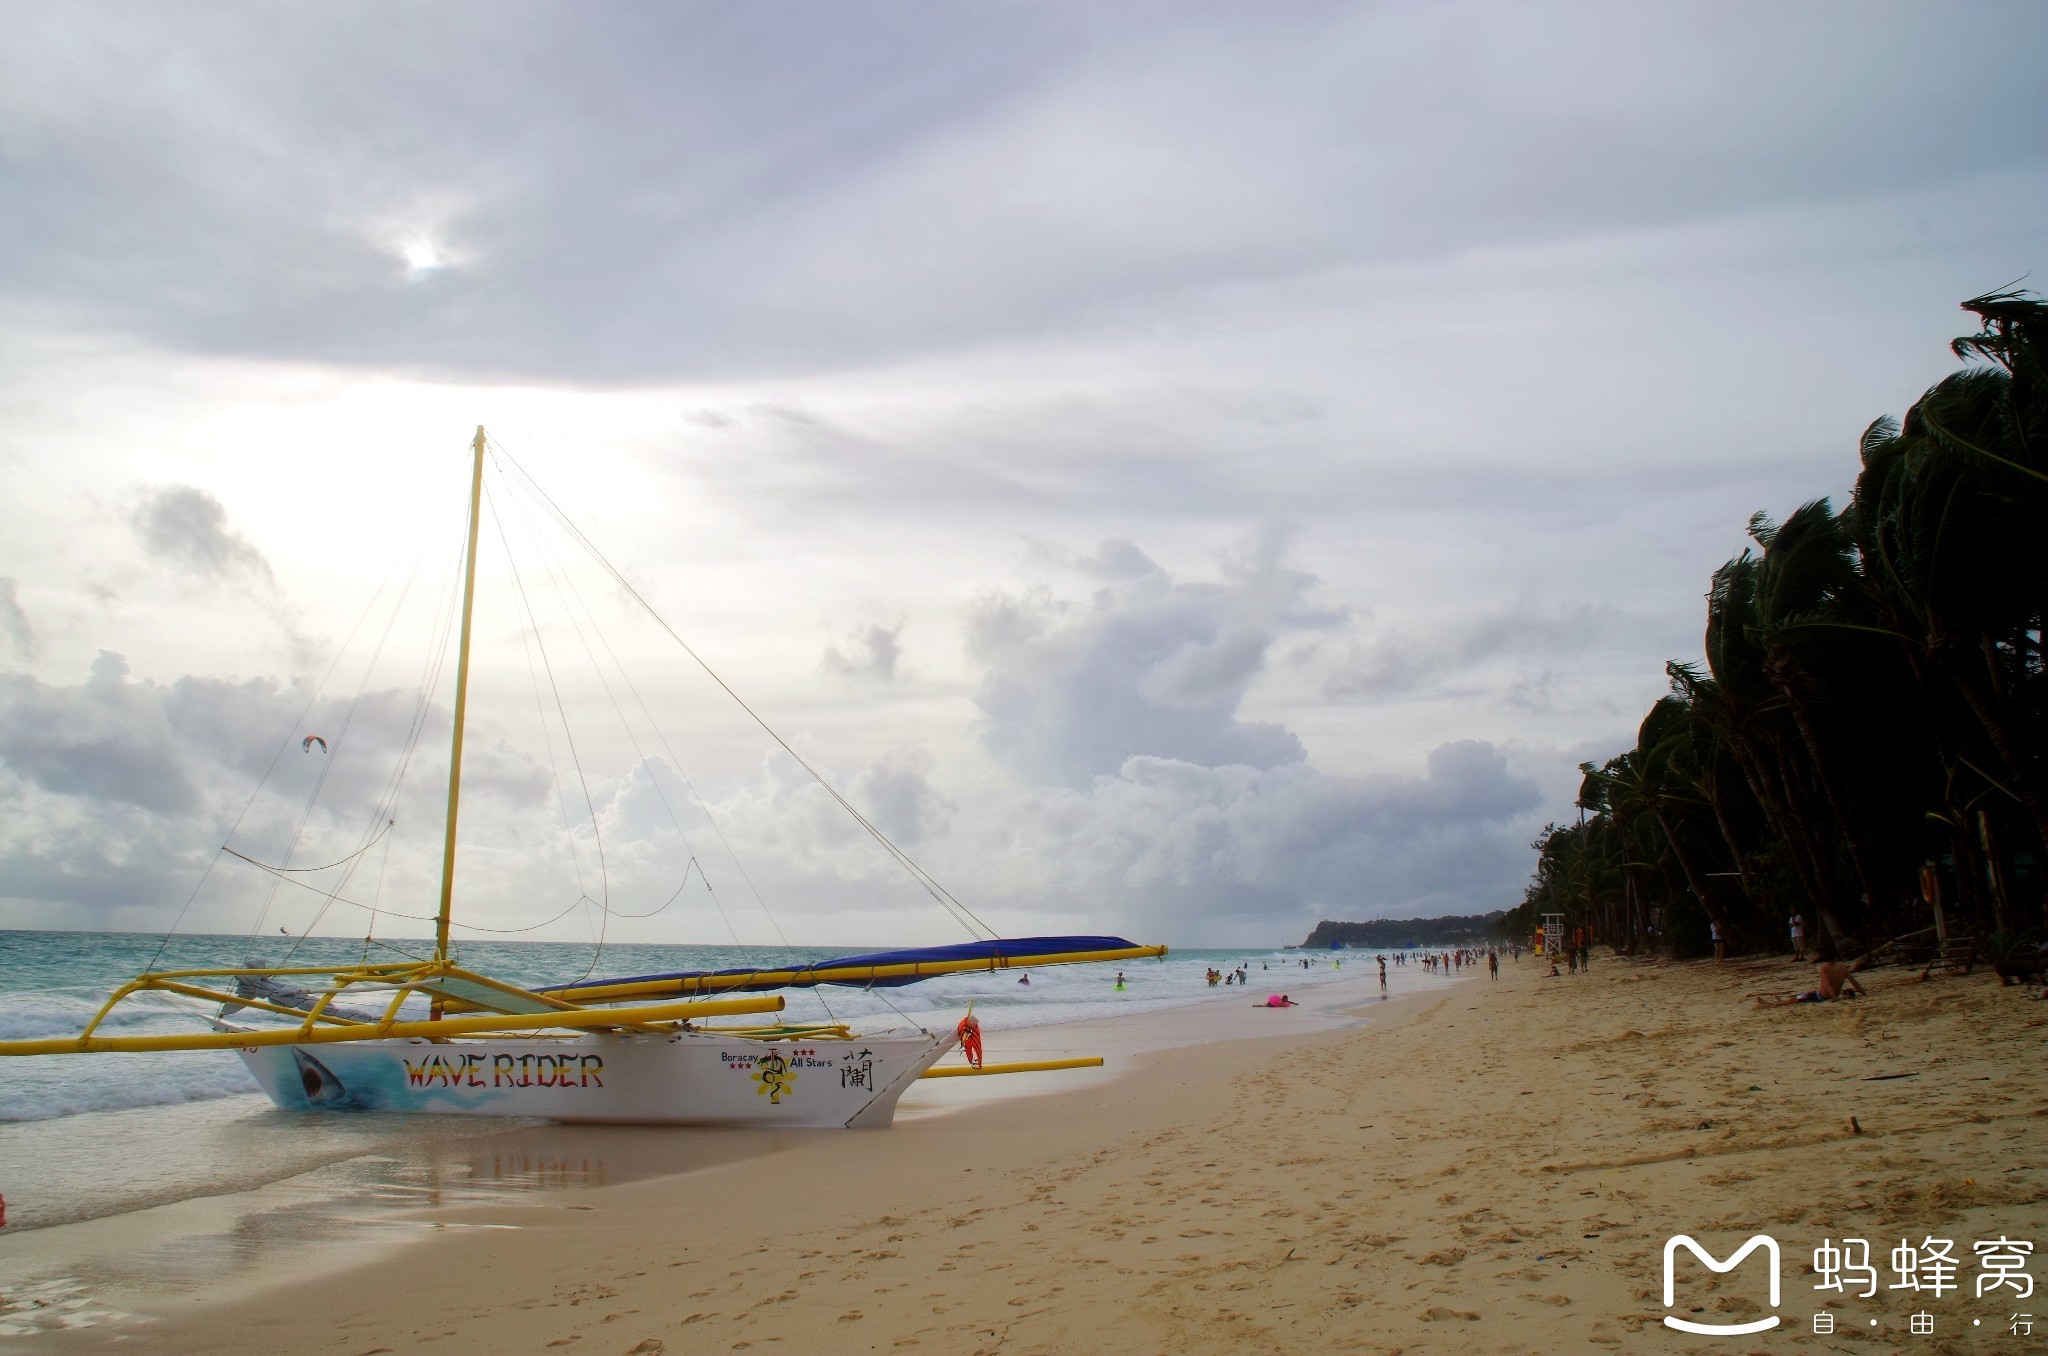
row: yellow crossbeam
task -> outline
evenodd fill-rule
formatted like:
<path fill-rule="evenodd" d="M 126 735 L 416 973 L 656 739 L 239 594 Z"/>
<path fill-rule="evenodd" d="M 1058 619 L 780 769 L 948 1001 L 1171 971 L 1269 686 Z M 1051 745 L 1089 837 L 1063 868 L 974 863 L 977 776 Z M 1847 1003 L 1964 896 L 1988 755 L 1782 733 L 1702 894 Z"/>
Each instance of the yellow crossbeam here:
<path fill-rule="evenodd" d="M 452 1036 L 536 1032 L 554 1028 L 586 1029 L 644 1025 L 704 1017 L 782 1011 L 785 1001 L 779 996 L 675 1002 L 634 1008 L 450 1018 L 437 1021 L 394 1022 L 308 1029 L 304 1027 L 227 1032 L 121 1036 L 81 1036 L 0 1042 L 0 1056 L 53 1054 L 250 1048 L 257 1046 L 329 1044 L 378 1039 L 438 1039 Z"/>

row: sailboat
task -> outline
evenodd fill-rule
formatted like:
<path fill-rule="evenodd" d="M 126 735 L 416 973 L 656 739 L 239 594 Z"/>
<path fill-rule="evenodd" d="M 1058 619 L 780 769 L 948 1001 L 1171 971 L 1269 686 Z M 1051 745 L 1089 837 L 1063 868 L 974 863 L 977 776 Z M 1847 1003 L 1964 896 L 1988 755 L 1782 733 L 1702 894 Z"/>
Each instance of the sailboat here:
<path fill-rule="evenodd" d="M 1033 937 L 861 954 L 779 968 L 673 972 L 530 988 L 506 982 L 458 965 L 450 946 L 486 436 L 478 427 L 472 451 L 451 750 L 433 954 L 421 959 L 315 967 L 234 966 L 145 972 L 116 990 L 77 1036 L 0 1041 L 0 1056 L 212 1050 L 234 1051 L 275 1105 L 288 1110 L 369 1110 L 682 1126 L 877 1127 L 889 1125 L 901 1095 L 966 1038 L 975 1070 L 987 1072 L 1101 1062 L 1088 1059 L 984 1067 L 972 1018 L 953 1029 L 858 1033 L 839 1021 L 705 1027 L 712 1017 L 773 1018 L 786 1008 L 782 990 L 820 985 L 893 988 L 951 974 L 1164 956 L 1168 948 L 1101 936 Z M 170 995 L 205 1013 L 206 1031 L 159 1034 L 101 1034 L 117 1008 L 143 994 Z M 244 1013 L 265 1013 L 273 1024 L 255 1025 Z"/>

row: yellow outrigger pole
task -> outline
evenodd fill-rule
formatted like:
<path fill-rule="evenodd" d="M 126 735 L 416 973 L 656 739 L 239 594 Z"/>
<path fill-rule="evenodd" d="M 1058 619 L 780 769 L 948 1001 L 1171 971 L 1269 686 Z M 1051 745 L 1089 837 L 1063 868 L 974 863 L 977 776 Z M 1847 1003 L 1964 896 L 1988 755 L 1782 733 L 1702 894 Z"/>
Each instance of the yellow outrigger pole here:
<path fill-rule="evenodd" d="M 957 1065 L 929 1068 L 918 1076 L 923 1079 L 994 1075 L 1042 1071 L 1053 1071 L 1089 1067 L 1101 1067 L 1105 1062 L 1101 1055 L 1050 1060 L 1013 1062 L 1001 1064 L 969 1065 Z"/>
<path fill-rule="evenodd" d="M 408 1022 L 357 1023 L 340 1026 L 315 1026 L 320 1015 L 273 1008 L 306 1018 L 298 1027 L 188 1034 L 66 1037 L 6 1042 L 0 1053 L 20 1055 L 222 1049 L 236 1050 L 262 1046 L 340 1043 L 374 1039 L 425 1039 L 438 1041 L 453 1036 L 534 1032 L 557 1028 L 582 1029 L 628 1026 L 635 1030 L 670 1029 L 655 1026 L 700 1017 L 781 1010 L 782 999 L 767 1000 L 714 1000 L 663 1004 L 628 1010 L 587 1009 L 537 1014 L 480 1016 Z M 196 995 L 202 991 L 166 984 L 140 986 Z"/>

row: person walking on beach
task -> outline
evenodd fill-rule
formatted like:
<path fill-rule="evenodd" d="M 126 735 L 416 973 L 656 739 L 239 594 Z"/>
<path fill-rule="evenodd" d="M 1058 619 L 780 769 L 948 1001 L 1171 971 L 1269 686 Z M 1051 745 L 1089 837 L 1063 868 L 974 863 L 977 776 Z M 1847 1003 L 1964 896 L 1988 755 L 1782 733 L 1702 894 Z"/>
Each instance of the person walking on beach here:
<path fill-rule="evenodd" d="M 1490 949 L 1488 953 L 1488 964 L 1491 980 L 1497 980 L 1499 967 L 1497 951 Z"/>
<path fill-rule="evenodd" d="M 1796 912 L 1790 917 L 1789 924 L 1790 938 L 1795 961 L 1805 961 L 1805 935 L 1803 915 Z"/>
<path fill-rule="evenodd" d="M 1381 988 L 1385 990 L 1387 983 L 1387 971 L 1385 955 L 1377 956 L 1379 981 Z"/>
<path fill-rule="evenodd" d="M 1720 924 L 1716 921 L 1710 920 L 1710 936 L 1712 941 L 1716 962 L 1725 961 L 1725 943 Z"/>

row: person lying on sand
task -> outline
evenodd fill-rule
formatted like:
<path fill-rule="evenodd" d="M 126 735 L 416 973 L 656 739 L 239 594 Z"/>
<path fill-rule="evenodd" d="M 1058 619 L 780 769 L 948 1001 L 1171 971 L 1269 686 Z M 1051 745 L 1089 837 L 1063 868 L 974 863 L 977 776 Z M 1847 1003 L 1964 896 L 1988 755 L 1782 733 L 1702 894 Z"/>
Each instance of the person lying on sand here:
<path fill-rule="evenodd" d="M 1816 966 L 1817 985 L 1814 989 L 1794 994 L 1768 993 L 1753 995 L 1759 1007 L 1833 1001 L 1844 996 L 1845 985 L 1850 994 L 1867 996 L 1853 976 L 1850 965 L 1839 961 L 1823 961 Z"/>
<path fill-rule="evenodd" d="M 1285 995 L 1271 995 L 1262 1002 L 1255 1002 L 1254 1007 L 1269 1007 L 1273 1008 L 1293 1006 L 1299 1005 Z"/>

